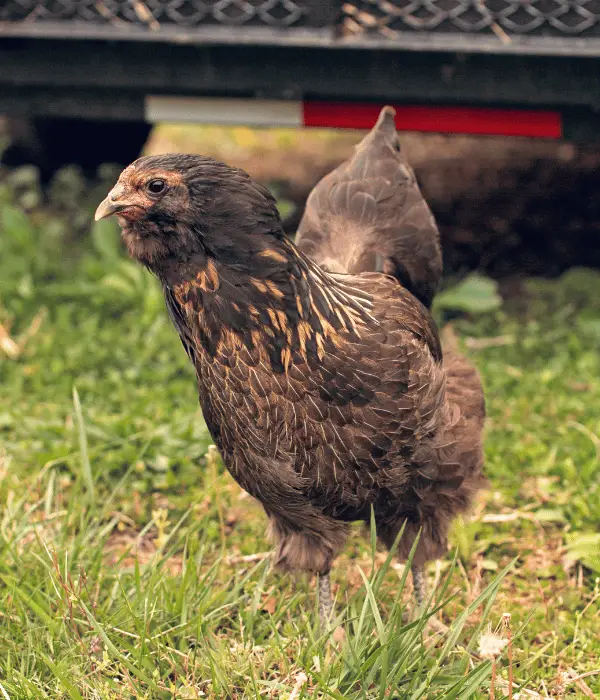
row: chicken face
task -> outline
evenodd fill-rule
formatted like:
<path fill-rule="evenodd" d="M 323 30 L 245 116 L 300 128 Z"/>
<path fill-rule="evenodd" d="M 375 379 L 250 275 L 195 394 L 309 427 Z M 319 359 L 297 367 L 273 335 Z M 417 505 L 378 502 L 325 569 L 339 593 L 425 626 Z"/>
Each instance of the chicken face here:
<path fill-rule="evenodd" d="M 132 164 L 121 175 L 117 183 L 96 210 L 95 219 L 99 220 L 113 214 L 117 215 L 122 223 L 140 220 L 150 215 L 158 203 L 162 201 L 162 208 L 172 203 L 175 198 L 176 204 L 188 188 L 182 187 L 181 178 L 176 174 L 153 169 L 148 172 L 138 172 Z"/>
<path fill-rule="evenodd" d="M 186 221 L 189 208 L 189 188 L 186 182 L 185 173 L 159 164 L 152 163 L 152 159 L 143 158 L 136 161 L 122 172 L 117 183 L 98 207 L 95 214 L 96 221 L 115 214 L 122 231 L 122 237 L 132 257 L 147 265 L 158 259 L 166 257 L 176 248 L 186 241 L 179 241 L 181 232 L 178 222 Z"/>
<path fill-rule="evenodd" d="M 122 235 L 132 257 L 149 267 L 156 267 L 161 261 L 173 258 L 182 261 L 198 255 L 208 255 L 218 260 L 241 265 L 256 250 L 268 245 L 266 239 L 281 235 L 278 214 L 273 197 L 266 189 L 254 182 L 242 171 L 202 156 L 186 154 L 171 154 L 140 158 L 123 171 L 117 183 L 96 211 L 96 220 L 115 214 L 122 229 Z"/>

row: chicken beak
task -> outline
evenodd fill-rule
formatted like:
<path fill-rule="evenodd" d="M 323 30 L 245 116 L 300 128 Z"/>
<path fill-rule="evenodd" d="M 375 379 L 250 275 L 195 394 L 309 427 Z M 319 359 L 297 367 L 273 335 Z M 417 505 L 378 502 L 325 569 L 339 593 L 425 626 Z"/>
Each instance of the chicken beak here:
<path fill-rule="evenodd" d="M 109 195 L 101 202 L 96 210 L 94 218 L 96 222 L 121 211 L 128 206 L 121 203 L 112 201 Z"/>
<path fill-rule="evenodd" d="M 132 201 L 127 201 L 126 193 L 125 189 L 121 183 L 117 183 L 111 190 L 103 201 L 99 205 L 95 213 L 95 221 L 98 221 L 107 217 L 125 210 L 133 205 Z"/>

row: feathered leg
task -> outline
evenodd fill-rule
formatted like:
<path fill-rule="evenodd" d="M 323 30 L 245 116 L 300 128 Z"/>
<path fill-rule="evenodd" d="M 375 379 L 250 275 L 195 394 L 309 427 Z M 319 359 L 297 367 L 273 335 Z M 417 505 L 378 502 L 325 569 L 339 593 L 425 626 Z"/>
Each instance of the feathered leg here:
<path fill-rule="evenodd" d="M 329 630 L 330 625 L 333 612 L 333 602 L 331 592 L 329 573 L 318 576 L 318 593 L 319 613 L 320 623 L 323 631 Z"/>
<path fill-rule="evenodd" d="M 413 582 L 414 593 L 417 604 L 420 607 L 425 604 L 427 597 L 427 577 L 423 566 L 419 566 L 413 565 L 411 569 Z"/>
<path fill-rule="evenodd" d="M 428 589 L 427 578 L 424 567 L 412 566 L 412 571 L 414 594 L 417 605 L 421 610 L 427 601 L 428 593 Z M 429 617 L 427 624 L 434 633 L 448 634 L 448 627 L 440 620 L 433 617 Z"/>

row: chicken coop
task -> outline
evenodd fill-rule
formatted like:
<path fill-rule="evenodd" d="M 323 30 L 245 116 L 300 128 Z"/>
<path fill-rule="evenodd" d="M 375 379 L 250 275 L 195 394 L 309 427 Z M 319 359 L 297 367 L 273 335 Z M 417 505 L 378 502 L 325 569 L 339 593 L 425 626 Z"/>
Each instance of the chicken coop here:
<path fill-rule="evenodd" d="M 165 120 L 299 126 L 370 127 L 382 102 L 399 106 L 398 128 L 457 133 L 487 133 L 587 140 L 598 137 L 600 97 L 600 4 L 594 0 L 277 0 L 7 0 L 0 9 L 0 113 L 31 120 L 35 137 L 29 140 L 50 163 L 63 158 L 95 163 L 117 154 L 126 159 L 136 154 L 148 133 L 150 122 Z M 60 154 L 56 150 L 57 139 L 63 142 Z"/>

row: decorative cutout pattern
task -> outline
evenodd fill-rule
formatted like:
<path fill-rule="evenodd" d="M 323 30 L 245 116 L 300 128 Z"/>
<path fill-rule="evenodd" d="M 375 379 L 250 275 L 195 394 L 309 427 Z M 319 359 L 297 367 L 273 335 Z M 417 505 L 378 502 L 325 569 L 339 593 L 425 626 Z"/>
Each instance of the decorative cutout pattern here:
<path fill-rule="evenodd" d="M 315 0 L 0 0 L 0 20 L 13 22 L 76 21 L 105 26 L 129 24 L 156 29 L 165 24 L 187 28 L 210 25 L 235 26 L 268 26 L 276 28 L 321 26 L 321 19 L 315 23 L 315 16 L 325 9 L 327 16 L 336 17 L 343 34 L 367 34 L 394 38 L 403 33 L 439 33 L 448 32 L 474 34 L 496 33 L 503 38 L 511 35 L 600 37 L 600 0 L 323 0 L 319 3 Z"/>
<path fill-rule="evenodd" d="M 392 37 L 401 32 L 456 32 L 479 33 L 492 31 L 508 35 L 567 36 L 600 36 L 600 0 L 351 0 L 343 4 L 343 25 L 346 34 L 360 33 L 381 34 Z"/>
<path fill-rule="evenodd" d="M 58 21 L 75 20 L 99 23 L 117 23 L 126 22 L 157 27 L 156 23 L 175 24 L 188 27 L 203 24 L 215 24 L 231 26 L 250 25 L 264 25 L 276 27 L 286 27 L 299 24 L 308 11 L 303 3 L 292 0 L 68 0 L 6 0 L 0 3 L 0 21 Z"/>

